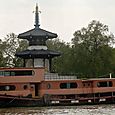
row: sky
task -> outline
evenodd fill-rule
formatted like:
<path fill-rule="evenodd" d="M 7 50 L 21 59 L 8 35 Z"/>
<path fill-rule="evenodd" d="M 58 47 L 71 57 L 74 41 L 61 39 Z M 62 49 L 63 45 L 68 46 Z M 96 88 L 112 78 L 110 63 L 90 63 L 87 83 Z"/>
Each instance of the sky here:
<path fill-rule="evenodd" d="M 41 11 L 40 18 L 40 28 L 44 29 L 51 32 L 57 33 L 59 38 L 60 39 L 66 42 L 70 42 L 73 37 L 74 32 L 81 29 L 83 27 L 87 27 L 87 26 L 92 20 L 96 20 L 106 25 L 108 25 L 110 32 L 112 32 L 115 36 L 115 0 L 0 0 L 0 38 L 4 38 L 8 34 L 13 32 L 17 35 L 21 33 L 34 28 L 34 22 L 35 22 L 33 10 L 34 12 L 36 3 L 38 3 L 40 11 Z"/>

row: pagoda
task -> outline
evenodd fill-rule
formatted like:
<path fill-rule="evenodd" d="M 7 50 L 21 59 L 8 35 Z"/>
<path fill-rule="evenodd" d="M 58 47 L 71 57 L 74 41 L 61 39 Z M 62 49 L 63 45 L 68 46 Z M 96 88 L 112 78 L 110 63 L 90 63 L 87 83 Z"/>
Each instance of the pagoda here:
<path fill-rule="evenodd" d="M 52 70 L 52 58 L 56 57 L 61 55 L 60 52 L 55 51 L 51 50 L 49 50 L 47 46 L 46 41 L 49 39 L 57 38 L 57 34 L 50 32 L 40 28 L 39 19 L 39 13 L 38 6 L 36 3 L 35 18 L 35 28 L 25 32 L 18 35 L 18 38 L 23 39 L 24 39 L 28 40 L 29 44 L 29 46 L 26 50 L 16 53 L 16 56 L 22 58 L 24 61 L 24 67 L 43 67 L 49 72 L 53 71 Z"/>

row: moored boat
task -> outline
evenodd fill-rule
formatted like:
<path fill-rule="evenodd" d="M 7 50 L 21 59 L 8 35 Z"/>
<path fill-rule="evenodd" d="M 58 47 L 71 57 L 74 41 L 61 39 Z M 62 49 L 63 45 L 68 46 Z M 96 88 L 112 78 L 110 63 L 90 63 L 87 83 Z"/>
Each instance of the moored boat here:
<path fill-rule="evenodd" d="M 36 4 L 35 19 L 35 28 L 23 33 L 19 34 L 17 38 L 28 40 L 29 44 L 29 45 L 28 49 L 20 52 L 16 52 L 16 56 L 23 59 L 23 64 L 24 66 L 20 68 L 0 68 L 0 107 L 25 106 L 35 106 L 56 105 L 66 105 L 70 104 L 74 105 L 85 104 L 91 104 L 110 103 L 114 103 L 115 101 L 115 79 L 113 78 L 88 79 L 86 80 L 78 79 L 77 76 L 61 76 L 57 74 L 59 73 L 52 73 L 52 59 L 56 57 L 61 55 L 61 53 L 56 51 L 50 50 L 47 47 L 46 41 L 49 39 L 57 38 L 57 34 L 44 30 L 40 28 L 39 19 L 39 12 L 38 7 Z"/>
<path fill-rule="evenodd" d="M 55 105 L 70 105 L 89 104 L 112 103 L 115 103 L 115 79 L 113 78 L 107 78 L 93 79 L 83 80 L 79 79 L 78 80 L 76 76 L 59 76 L 58 74 L 54 73 L 46 73 L 44 68 L 43 67 L 39 67 L 35 68 L 0 68 L 0 107 L 24 106 L 36 106 Z"/>

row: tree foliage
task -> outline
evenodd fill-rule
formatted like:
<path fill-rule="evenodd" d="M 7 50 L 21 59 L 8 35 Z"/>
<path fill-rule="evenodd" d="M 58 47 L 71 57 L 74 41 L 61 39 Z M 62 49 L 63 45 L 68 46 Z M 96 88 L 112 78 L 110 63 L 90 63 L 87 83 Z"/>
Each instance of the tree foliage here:
<path fill-rule="evenodd" d="M 72 40 L 74 53 L 76 59 L 73 61 L 77 62 L 75 64 L 76 71 L 78 71 L 82 73 L 87 76 L 92 77 L 92 76 L 96 77 L 100 75 L 108 73 L 112 71 L 112 67 L 113 63 L 112 62 L 113 58 L 112 49 L 114 48 L 110 47 L 113 45 L 114 41 L 114 36 L 109 31 L 108 26 L 107 26 L 103 24 L 98 21 L 92 21 L 88 26 L 87 28 L 82 28 L 82 29 L 75 32 L 74 34 L 74 38 Z"/>
<path fill-rule="evenodd" d="M 15 34 L 13 33 L 11 33 L 7 35 L 6 36 L 3 40 L 1 38 L 0 41 L 0 56 L 1 54 L 0 58 L 1 56 L 0 61 L 0 67 L 13 67 L 18 65 L 18 63 L 19 61 L 21 65 L 20 59 L 16 58 L 15 55 L 16 52 L 19 51 L 23 50 L 27 48 L 27 42 L 24 40 L 19 40 Z"/>
<path fill-rule="evenodd" d="M 54 59 L 54 64 L 53 62 L 54 68 L 54 69 L 60 73 L 64 73 L 66 74 L 68 73 L 75 74 L 82 77 L 96 77 L 107 74 L 114 71 L 115 63 L 115 51 L 113 47 L 112 47 L 114 43 L 114 36 L 113 34 L 109 32 L 108 26 L 103 24 L 98 21 L 93 20 L 87 27 L 77 31 L 74 33 L 74 37 L 72 40 L 72 45 L 59 40 L 60 39 L 54 40 L 49 42 L 49 48 L 62 52 L 62 56 L 61 56 L 58 58 Z"/>
<path fill-rule="evenodd" d="M 70 61 L 71 56 L 70 58 L 71 54 L 71 48 L 69 43 L 65 43 L 64 41 L 60 41 L 59 39 L 54 39 L 56 40 L 49 40 L 47 44 L 48 44 L 48 48 L 54 50 L 55 51 L 59 51 L 61 54 L 61 56 L 53 59 L 53 66 L 52 64 L 53 68 L 53 71 L 58 72 L 62 74 L 63 72 L 63 74 L 68 73 L 72 72 L 71 71 L 69 66 L 70 64 L 69 65 Z"/>

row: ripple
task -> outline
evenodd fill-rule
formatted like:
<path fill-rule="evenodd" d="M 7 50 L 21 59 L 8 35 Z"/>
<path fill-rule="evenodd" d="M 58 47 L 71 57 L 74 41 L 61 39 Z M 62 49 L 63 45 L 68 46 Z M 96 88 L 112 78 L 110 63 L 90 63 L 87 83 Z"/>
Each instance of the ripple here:
<path fill-rule="evenodd" d="M 82 106 L 57 106 L 51 107 L 53 106 L 49 107 L 35 107 L 19 108 L 4 108 L 0 109 L 0 115 L 115 115 L 115 105 L 91 105 L 89 106 L 86 105 Z"/>

